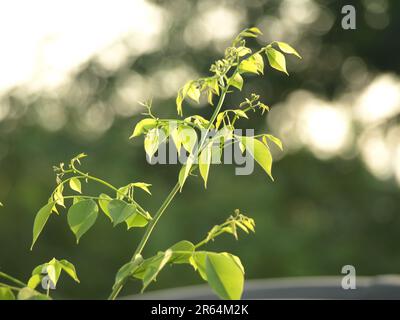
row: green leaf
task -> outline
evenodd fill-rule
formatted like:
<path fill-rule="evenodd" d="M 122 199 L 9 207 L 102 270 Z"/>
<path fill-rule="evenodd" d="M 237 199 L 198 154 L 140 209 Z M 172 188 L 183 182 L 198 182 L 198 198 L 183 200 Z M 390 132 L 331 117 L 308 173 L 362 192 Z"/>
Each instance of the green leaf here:
<path fill-rule="evenodd" d="M 137 227 L 143 227 L 147 225 L 149 220 L 144 217 L 136 211 L 136 213 L 126 219 L 125 221 L 127 225 L 127 229 L 129 230 L 130 228 Z"/>
<path fill-rule="evenodd" d="M 205 188 L 207 187 L 207 183 L 212 156 L 212 148 L 213 144 L 211 141 L 201 152 L 199 158 L 199 170 L 202 177 L 204 181 Z"/>
<path fill-rule="evenodd" d="M 68 211 L 67 218 L 70 228 L 75 235 L 78 243 L 83 234 L 84 234 L 92 227 L 96 220 L 98 215 L 98 207 L 95 201 L 91 199 L 87 199 L 79 202 L 71 206 Z"/>
<path fill-rule="evenodd" d="M 148 118 L 141 120 L 135 127 L 135 128 L 131 136 L 130 135 L 130 139 L 141 135 L 154 128 L 157 126 L 157 120 L 152 118 Z"/>
<path fill-rule="evenodd" d="M 194 252 L 195 248 L 194 244 L 186 240 L 184 240 L 175 244 L 171 247 L 169 248 L 172 252 L 172 256 L 170 260 L 170 263 L 178 264 L 182 264 L 189 263 L 192 256 Z"/>
<path fill-rule="evenodd" d="M 181 143 L 185 150 L 186 150 L 190 153 L 192 153 L 195 146 L 196 146 L 197 142 L 197 134 L 195 130 L 191 127 L 186 125 L 179 127 L 179 139 Z"/>
<path fill-rule="evenodd" d="M 42 276 L 39 274 L 33 274 L 28 281 L 28 287 L 34 289 L 41 283 L 43 276 Z"/>
<path fill-rule="evenodd" d="M 60 275 L 62 270 L 61 266 L 59 263 L 59 261 L 54 258 L 51 261 L 46 264 L 46 272 L 49 278 L 54 285 L 55 286 L 56 286 Z"/>
<path fill-rule="evenodd" d="M 239 258 L 228 253 L 199 252 L 195 253 L 194 263 L 200 274 L 209 284 L 210 286 L 217 295 L 223 299 L 237 300 L 240 299 L 243 291 L 244 281 L 244 271 Z"/>
<path fill-rule="evenodd" d="M 242 60 L 240 64 L 239 65 L 239 71 L 240 73 L 244 73 L 246 72 L 258 74 L 259 70 L 259 68 L 257 64 L 255 63 L 254 59 L 249 59 L 251 58 L 243 60 Z"/>
<path fill-rule="evenodd" d="M 267 143 L 266 139 L 268 139 L 276 145 L 283 151 L 283 146 L 282 141 L 278 138 L 270 134 L 267 134 L 263 136 L 263 141 L 266 145 Z"/>
<path fill-rule="evenodd" d="M 280 52 L 271 47 L 267 47 L 266 52 L 267 57 L 270 65 L 271 67 L 276 69 L 277 70 L 285 73 L 289 75 L 286 68 L 286 60 L 284 55 Z"/>
<path fill-rule="evenodd" d="M 149 158 L 150 159 L 151 159 L 157 150 L 159 146 L 160 142 L 159 133 L 160 133 L 158 129 L 157 128 L 153 128 L 155 129 L 150 130 L 147 134 L 144 141 L 144 147 L 145 151 Z"/>
<path fill-rule="evenodd" d="M 51 300 L 51 298 L 34 290 L 33 289 L 28 287 L 25 287 L 21 289 L 18 294 L 17 297 L 18 300 Z"/>
<path fill-rule="evenodd" d="M 178 128 L 176 127 L 172 129 L 170 135 L 175 145 L 178 152 L 180 152 L 182 143 L 181 142 Z"/>
<path fill-rule="evenodd" d="M 76 270 L 73 264 L 68 261 L 64 259 L 63 259 L 59 261 L 59 264 L 64 272 L 66 272 L 75 282 L 80 283 L 80 279 L 79 281 L 76 271 Z"/>
<path fill-rule="evenodd" d="M 98 202 L 101 209 L 110 220 L 112 221 L 112 218 L 108 209 L 108 206 L 109 202 L 114 198 L 112 198 L 108 195 L 103 193 L 99 195 L 99 197 Z"/>
<path fill-rule="evenodd" d="M 235 73 L 234 76 L 229 79 L 229 85 L 233 86 L 240 90 L 242 90 L 243 84 L 243 78 L 239 73 Z"/>
<path fill-rule="evenodd" d="M 151 262 L 151 263 L 146 266 L 143 277 L 143 287 L 141 291 L 143 293 L 144 291 L 151 282 L 156 280 L 156 278 L 165 265 L 167 264 L 172 256 L 172 252 L 171 250 L 167 250 L 164 252 L 160 252 Z"/>
<path fill-rule="evenodd" d="M 142 262 L 143 260 L 142 256 L 139 253 L 137 256 L 136 254 L 134 261 L 130 261 L 122 266 L 118 271 L 116 275 L 115 282 L 114 286 L 118 284 L 124 280 L 125 279 L 131 276 L 138 267 Z"/>
<path fill-rule="evenodd" d="M 129 204 L 124 201 L 116 199 L 109 201 L 108 208 L 109 212 L 112 218 L 113 224 L 115 226 L 122 222 L 123 222 L 131 216 L 136 213 L 136 205 L 132 204 Z"/>
<path fill-rule="evenodd" d="M 237 48 L 237 52 L 239 57 L 242 57 L 246 55 L 251 53 L 252 52 L 251 49 L 243 46 Z"/>
<path fill-rule="evenodd" d="M 79 193 L 81 193 L 81 183 L 79 179 L 75 177 L 74 177 L 69 180 L 69 185 L 71 189 Z"/>
<path fill-rule="evenodd" d="M 56 203 L 60 205 L 60 206 L 65 207 L 63 193 L 63 184 L 60 184 L 56 189 L 53 197 L 54 197 L 55 204 Z"/>
<path fill-rule="evenodd" d="M 264 63 L 263 58 L 260 53 L 256 53 L 249 58 L 249 59 L 254 62 L 254 63 L 257 67 L 258 71 L 262 74 L 263 74 L 264 68 Z"/>
<path fill-rule="evenodd" d="M 33 247 L 44 227 L 50 215 L 51 215 L 54 204 L 54 202 L 50 202 L 47 204 L 39 210 L 35 218 L 33 228 L 33 238 L 31 246 L 31 251 Z"/>
<path fill-rule="evenodd" d="M 187 160 L 185 165 L 183 165 L 179 173 L 178 180 L 180 187 L 181 192 L 186 180 L 190 173 L 193 164 L 195 159 L 192 153 L 190 155 Z"/>
<path fill-rule="evenodd" d="M 149 194 L 151 195 L 151 193 L 148 187 L 149 187 L 152 185 L 147 183 L 141 182 L 134 182 L 136 183 L 132 183 L 133 188 L 134 187 L 137 187 L 143 190 Z"/>
<path fill-rule="evenodd" d="M 285 53 L 290 54 L 292 54 L 296 56 L 301 59 L 303 59 L 302 58 L 298 52 L 292 47 L 288 44 L 284 42 L 274 42 L 278 45 L 279 49 Z"/>
<path fill-rule="evenodd" d="M 11 289 L 8 287 L 0 287 L 0 300 L 15 300 L 15 296 Z"/>
<path fill-rule="evenodd" d="M 194 101 L 198 103 L 199 103 L 200 93 L 200 91 L 196 83 L 197 82 L 193 82 L 189 88 L 187 92 L 187 95 Z"/>
<path fill-rule="evenodd" d="M 272 156 L 270 152 L 268 147 L 260 141 L 252 137 L 241 136 L 240 141 L 242 142 L 246 149 L 250 154 L 257 162 L 266 172 L 270 177 L 273 181 L 272 172 L 271 174 L 272 168 Z"/>

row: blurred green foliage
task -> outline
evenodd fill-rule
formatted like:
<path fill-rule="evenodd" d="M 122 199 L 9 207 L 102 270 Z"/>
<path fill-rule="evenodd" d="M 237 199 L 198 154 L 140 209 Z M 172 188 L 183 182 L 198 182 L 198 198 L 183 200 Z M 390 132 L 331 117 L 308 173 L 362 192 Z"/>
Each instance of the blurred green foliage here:
<path fill-rule="evenodd" d="M 186 45 L 182 38 L 184 28 L 198 12 L 195 2 L 181 0 L 183 11 L 177 11 L 174 3 L 155 1 L 174 16 L 160 49 L 128 61 L 113 72 L 100 72 L 102 68 L 95 60 L 88 62 L 76 76 L 72 89 L 56 100 L 45 95 L 27 101 L 19 96 L 18 91 L 12 91 L 4 98 L 18 115 L 0 122 L 0 199 L 4 206 L 0 211 L 0 269 L 22 279 L 28 279 L 32 267 L 54 257 L 71 261 L 76 267 L 81 283 L 78 287 L 67 277 L 55 295 L 64 298 L 104 298 L 109 293 L 115 272 L 129 259 L 142 233 L 139 229 L 127 231 L 122 225 L 112 228 L 104 216 L 76 247 L 73 235 L 68 228 L 65 214 L 51 219 L 33 252 L 29 251 L 34 214 L 45 203 L 55 183 L 52 166 L 81 152 L 89 154 L 84 167 L 119 186 L 134 181 L 145 181 L 153 184 L 152 197 L 140 194 L 140 201 L 152 212 L 157 208 L 176 180 L 179 167 L 170 165 L 152 166 L 146 162 L 141 143 L 127 140 L 138 117 L 115 116 L 112 126 L 102 135 L 92 135 L 79 128 L 80 117 L 91 104 L 101 102 L 111 114 L 114 107 L 109 99 L 118 88 L 118 79 L 128 73 L 150 74 L 172 59 L 189 65 L 201 74 L 206 74 L 208 64 L 220 55 L 212 45 L 197 49 Z M 256 235 L 244 236 L 239 243 L 227 235 L 209 246 L 215 250 L 224 250 L 240 255 L 248 278 L 262 278 L 296 276 L 339 275 L 342 265 L 349 264 L 356 266 L 358 274 L 367 275 L 400 272 L 400 258 L 398 250 L 400 219 L 399 187 L 393 181 L 377 181 L 365 168 L 357 157 L 345 160 L 339 158 L 323 161 L 316 159 L 305 149 L 287 155 L 274 166 L 275 183 L 271 182 L 258 166 L 252 176 L 235 176 L 233 166 L 212 166 L 207 191 L 199 179 L 191 179 L 163 217 L 144 253 L 149 256 L 183 239 L 195 241 L 202 239 L 209 227 L 222 221 L 236 208 L 256 219 Z M 315 1 L 334 18 L 332 27 L 326 33 L 318 33 L 318 20 L 301 34 L 299 50 L 312 38 L 320 45 L 318 58 L 314 63 L 296 71 L 288 78 L 276 72 L 268 72 L 263 79 L 251 79 L 249 87 L 243 94 L 256 92 L 266 98 L 271 106 L 282 100 L 294 89 L 301 88 L 329 97 L 344 86 L 339 70 L 329 66 L 329 51 L 339 48 L 341 56 L 360 55 L 371 69 L 378 71 L 398 71 L 400 66 L 398 56 L 400 41 L 395 41 L 400 25 L 400 2 L 390 0 L 390 24 L 383 30 L 371 29 L 362 18 L 363 7 L 357 2 L 359 17 L 356 31 L 343 31 L 340 26 L 341 1 L 321 1 Z M 231 6 L 240 8 L 246 15 L 243 26 L 253 25 L 265 16 L 279 17 L 280 1 L 254 1 L 228 1 Z M 67 124 L 57 132 L 47 131 L 38 124 L 36 107 L 53 103 L 60 105 L 67 111 Z M 187 266 L 178 266 L 164 272 L 149 290 L 199 283 Z M 174 97 L 154 100 L 155 110 L 161 117 L 175 114 Z M 235 105 L 243 99 L 239 93 L 227 100 L 227 105 Z M 265 125 L 264 118 L 253 120 L 250 125 L 262 129 Z M 73 88 L 87 88 L 88 92 L 81 100 Z M 195 111 L 208 116 L 213 111 L 208 107 Z M 126 287 L 127 294 L 140 285 L 134 283 Z"/>

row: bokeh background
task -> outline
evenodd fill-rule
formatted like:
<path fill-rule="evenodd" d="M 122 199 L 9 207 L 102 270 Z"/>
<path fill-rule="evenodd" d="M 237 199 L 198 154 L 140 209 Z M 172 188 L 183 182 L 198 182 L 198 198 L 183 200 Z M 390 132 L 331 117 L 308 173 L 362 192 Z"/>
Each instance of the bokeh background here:
<path fill-rule="evenodd" d="M 84 169 L 122 186 L 132 181 L 145 181 L 153 184 L 153 196 L 138 195 L 140 202 L 153 213 L 176 181 L 178 166 L 151 166 L 146 162 L 141 141 L 129 141 L 128 137 L 143 110 L 137 101 L 153 97 L 156 114 L 166 117 L 174 117 L 176 90 L 188 80 L 208 73 L 209 64 L 220 57 L 234 35 L 245 27 L 258 26 L 264 33 L 253 46 L 276 40 L 289 42 L 303 55 L 303 61 L 288 58 L 289 77 L 268 68 L 263 78 L 249 76 L 245 90 L 228 98 L 227 106 L 236 106 L 246 94 L 257 92 L 272 109 L 267 117 L 256 117 L 245 126 L 274 133 L 284 141 L 285 151 L 276 155 L 273 184 L 259 167 L 252 176 L 234 176 L 234 166 L 212 166 L 207 191 L 199 179 L 191 179 L 163 217 L 145 251 L 147 257 L 182 239 L 196 241 L 202 238 L 211 226 L 222 221 L 237 207 L 257 221 L 257 234 L 243 237 L 238 242 L 227 235 L 209 246 L 213 249 L 232 252 L 242 257 L 248 279 L 328 275 L 339 275 L 343 265 L 354 264 L 358 275 L 400 274 L 400 123 L 400 41 L 400 2 L 392 0 L 358 1 L 305 0 L 147 1 L 141 0 L 87 1 L 15 0 L 0 2 L 0 200 L 6 206 L 0 210 L 0 269 L 26 280 L 33 267 L 54 257 L 66 258 L 76 265 L 82 283 L 78 286 L 65 277 L 55 295 L 62 298 L 104 298 L 108 295 L 116 270 L 129 259 L 144 230 L 136 229 L 127 232 L 122 225 L 114 229 L 103 215 L 77 246 L 67 225 L 65 213 L 52 217 L 33 251 L 29 251 L 33 220 L 37 211 L 47 200 L 55 182 L 52 166 L 84 151 L 89 155 L 84 164 Z M 202 283 L 187 265 L 165 269 L 149 290 Z M 357 30 L 343 30 L 341 9 L 344 4 L 353 4 L 357 11 Z M 199 106 L 185 104 L 185 114 L 198 113 L 208 117 L 213 109 L 203 103 Z M 128 285 L 125 294 L 140 288 L 139 282 Z"/>

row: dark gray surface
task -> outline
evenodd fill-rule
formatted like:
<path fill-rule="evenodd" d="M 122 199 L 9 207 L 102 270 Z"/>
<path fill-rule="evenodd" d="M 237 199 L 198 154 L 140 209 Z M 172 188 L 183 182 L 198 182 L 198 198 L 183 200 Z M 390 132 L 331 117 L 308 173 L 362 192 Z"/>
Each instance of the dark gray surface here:
<path fill-rule="evenodd" d="M 344 290 L 341 286 L 342 277 L 321 277 L 299 278 L 285 278 L 265 280 L 250 280 L 246 282 L 243 299 L 400 299 L 400 276 L 390 275 L 385 276 L 365 277 L 357 277 L 356 285 L 356 289 L 352 289 Z M 180 300 L 195 299 L 193 300 L 217 299 L 210 289 L 207 285 L 201 285 L 148 292 L 147 294 L 125 297 L 125 299 L 141 299 Z"/>

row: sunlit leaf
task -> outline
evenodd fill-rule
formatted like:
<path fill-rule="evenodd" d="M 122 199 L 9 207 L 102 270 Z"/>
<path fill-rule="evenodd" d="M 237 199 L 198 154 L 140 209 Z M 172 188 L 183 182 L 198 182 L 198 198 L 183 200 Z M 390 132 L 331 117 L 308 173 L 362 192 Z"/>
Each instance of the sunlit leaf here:
<path fill-rule="evenodd" d="M 250 154 L 257 162 L 266 172 L 271 178 L 273 181 L 272 172 L 272 156 L 268 147 L 260 141 L 252 137 L 242 136 L 244 137 L 240 137 L 240 141 L 242 142 L 246 149 Z"/>
<path fill-rule="evenodd" d="M 240 262 L 239 258 L 228 253 L 200 252 L 196 252 L 193 256 L 192 263 L 199 272 L 203 279 L 207 281 L 216 294 L 223 299 L 237 300 L 240 299 L 243 291 L 244 281 L 244 274 L 243 267 Z"/>
<path fill-rule="evenodd" d="M 235 73 L 234 76 L 229 79 L 229 85 L 236 87 L 237 89 L 242 90 L 243 84 L 243 78 L 239 73 Z"/>
<path fill-rule="evenodd" d="M 181 143 L 185 150 L 186 150 L 190 153 L 192 153 L 194 149 L 197 144 L 197 134 L 195 130 L 191 127 L 186 125 L 185 126 L 181 126 L 179 129 L 179 139 Z"/>
<path fill-rule="evenodd" d="M 159 253 L 156 257 L 146 268 L 143 277 L 143 287 L 141 291 L 143 292 L 152 281 L 154 281 L 159 273 L 163 268 L 169 261 L 172 255 L 172 251 L 171 250 L 167 250 L 164 252 Z"/>
<path fill-rule="evenodd" d="M 133 132 L 130 138 L 133 138 L 141 135 L 156 127 L 157 125 L 157 120 L 152 118 L 146 118 L 137 123 Z"/>
<path fill-rule="evenodd" d="M 209 171 L 210 166 L 212 157 L 212 142 L 211 142 L 204 148 L 200 154 L 199 159 L 199 170 L 202 177 L 204 181 L 205 188 L 207 187 L 207 183 Z"/>
<path fill-rule="evenodd" d="M 69 180 L 69 185 L 71 189 L 79 193 L 81 193 L 81 183 L 79 179 L 75 177 L 74 177 Z"/>
<path fill-rule="evenodd" d="M 279 49 L 285 53 L 290 54 L 292 54 L 296 56 L 301 59 L 302 58 L 298 52 L 292 47 L 288 44 L 284 42 L 274 42 L 278 45 Z"/>
<path fill-rule="evenodd" d="M 112 218 L 108 209 L 108 206 L 109 202 L 113 199 L 108 195 L 103 193 L 99 195 L 99 197 L 98 202 L 101 209 L 109 218 L 112 222 Z"/>
<path fill-rule="evenodd" d="M 266 52 L 267 57 L 270 65 L 271 67 L 276 69 L 277 70 L 286 73 L 288 76 L 288 73 L 286 67 L 286 60 L 284 55 L 280 52 L 271 47 L 267 47 Z"/>
<path fill-rule="evenodd" d="M 170 258 L 170 262 L 176 264 L 180 264 L 189 263 L 190 259 L 194 252 L 195 248 L 194 244 L 186 240 L 183 240 L 173 245 L 173 246 L 169 248 L 172 252 L 172 257 Z"/>
<path fill-rule="evenodd" d="M 54 202 L 50 202 L 47 204 L 39 210 L 35 218 L 33 228 L 33 238 L 31 246 L 31 251 L 33 247 L 44 227 L 50 215 L 51 215 L 54 204 Z"/>
<path fill-rule="evenodd" d="M 137 187 L 143 190 L 149 194 L 151 195 L 151 193 L 148 187 L 149 187 L 152 185 L 147 183 L 141 182 L 134 182 L 136 183 L 132 183 L 133 188 L 134 187 Z"/>
<path fill-rule="evenodd" d="M 124 201 L 116 199 L 114 199 L 109 202 L 108 207 L 109 212 L 112 218 L 113 224 L 115 226 L 123 222 L 128 218 L 134 214 L 136 213 L 136 205 L 132 204 L 129 203 L 129 204 Z"/>
<path fill-rule="evenodd" d="M 136 211 L 136 212 L 125 220 L 127 227 L 128 231 L 130 228 L 137 227 L 145 227 L 148 223 L 149 219 L 148 219 L 144 217 Z"/>
<path fill-rule="evenodd" d="M 11 289 L 7 287 L 0 287 L 0 300 L 15 300 L 15 296 Z"/>
<path fill-rule="evenodd" d="M 68 211 L 67 218 L 70 228 L 75 235 L 78 243 L 83 234 L 84 234 L 92 227 L 96 220 L 98 215 L 98 207 L 95 201 L 91 199 L 87 199 L 79 202 L 71 206 Z"/>
<path fill-rule="evenodd" d="M 157 150 L 159 146 L 160 142 L 160 138 L 159 136 L 160 132 L 157 128 L 153 128 L 155 129 L 150 130 L 147 134 L 144 141 L 144 147 L 145 151 L 149 158 L 150 159 L 151 159 Z"/>
<path fill-rule="evenodd" d="M 276 145 L 283 151 L 283 146 L 282 141 L 278 138 L 270 134 L 267 134 L 263 136 L 263 142 L 267 144 L 267 142 L 266 140 L 268 139 Z"/>

